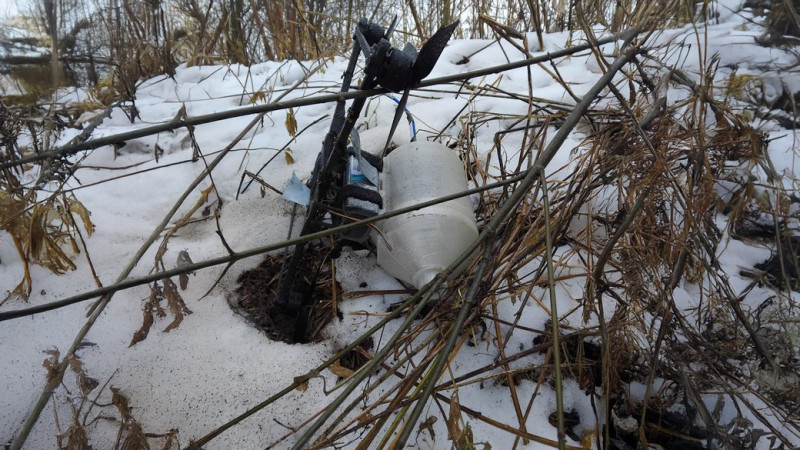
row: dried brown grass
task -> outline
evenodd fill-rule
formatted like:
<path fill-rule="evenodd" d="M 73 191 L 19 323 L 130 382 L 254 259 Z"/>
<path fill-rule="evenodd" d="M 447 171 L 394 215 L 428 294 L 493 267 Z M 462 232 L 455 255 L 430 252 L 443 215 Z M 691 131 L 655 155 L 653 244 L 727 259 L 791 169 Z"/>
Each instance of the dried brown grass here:
<path fill-rule="evenodd" d="M 548 179 L 550 225 L 556 245 L 571 248 L 557 259 L 546 253 L 543 190 L 534 189 L 498 235 L 491 258 L 491 277 L 485 279 L 469 324 L 449 358 L 454 360 L 467 343 L 484 345 L 498 352 L 499 364 L 479 368 L 451 382 L 443 382 L 434 390 L 433 409 L 441 414 L 455 448 L 473 448 L 481 438 L 459 424 L 463 414 L 515 435 L 522 441 L 531 440 L 556 446 L 553 442 L 525 431 L 526 414 L 535 406 L 535 397 L 520 399 L 515 387 L 520 383 L 536 383 L 536 392 L 554 378 L 552 322 L 542 331 L 537 350 L 547 354 L 544 366 L 511 370 L 505 362 L 526 356 L 530 350 L 517 351 L 504 346 L 511 332 L 531 332 L 498 316 L 498 302 L 517 302 L 520 315 L 525 308 L 550 308 L 544 301 L 548 285 L 583 279 L 584 293 L 577 310 L 561 312 L 561 332 L 572 331 L 560 348 L 564 373 L 621 419 L 633 420 L 635 427 L 625 430 L 611 421 L 578 437 L 588 446 L 610 441 L 695 447 L 709 438 L 729 447 L 753 445 L 760 439 L 788 442 L 771 421 L 757 410 L 747 396 L 755 396 L 797 433 L 795 382 L 799 373 L 791 350 L 776 359 L 776 349 L 790 336 L 784 331 L 765 331 L 752 311 L 743 310 L 715 256 L 728 238 L 714 220 L 719 211 L 728 211 L 731 225 L 742 219 L 743 203 L 753 206 L 744 189 L 726 203 L 720 196 L 720 180 L 741 180 L 729 163 L 764 164 L 764 138 L 726 105 L 713 100 L 713 64 L 703 80 L 687 84 L 687 77 L 664 74 L 674 83 L 687 85 L 694 92 L 685 103 L 666 109 L 642 80 L 630 78 L 630 96 L 617 95 L 605 110 L 590 112 L 585 131 L 588 136 L 577 152 L 575 170 L 565 179 Z M 358 438 L 363 446 L 393 444 L 391 436 L 416 398 L 416 387 L 439 350 L 453 321 L 473 272 L 468 269 L 422 321 L 408 329 L 394 351 L 403 358 L 381 363 L 383 369 L 339 415 L 314 444 L 314 449 Z M 489 161 L 477 163 L 474 128 L 492 119 L 484 113 L 477 121 L 468 114 L 451 121 L 463 123 L 461 135 L 448 138 L 461 153 L 468 173 L 477 184 L 500 180 L 525 167 L 545 139 L 549 119 L 531 122 L 521 131 L 528 135 L 514 159 L 498 160 L 502 152 L 489 151 Z M 459 402 L 459 386 L 494 380 L 507 389 L 519 423 L 504 424 L 471 410 Z M 479 224 L 488 222 L 512 188 L 480 194 Z M 687 284 L 700 287 L 698 305 L 687 309 L 676 304 L 675 288 Z M 721 417 L 722 408 L 730 402 L 748 411 L 730 421 Z M 783 383 L 768 383 L 757 367 L 774 367 Z M 649 386 L 645 399 L 630 397 L 628 388 L 634 382 Z M 418 433 L 432 433 L 435 415 L 420 424 Z M 552 283 L 544 275 L 548 258 L 557 268 Z M 713 410 L 706 407 L 702 396 L 719 393 Z M 677 405 L 687 405 L 686 417 L 669 416 Z M 500 132 L 493 141 L 498 149 L 503 146 L 506 133 Z M 672 383 L 672 389 L 657 388 L 656 378 Z M 757 424 L 743 417 L 759 417 Z M 381 388 L 382 396 L 369 395 Z"/>
<path fill-rule="evenodd" d="M 757 396 L 791 427 L 797 428 L 797 396 L 790 381 L 798 372 L 792 352 L 785 352 L 792 306 L 784 296 L 774 301 L 780 307 L 764 306 L 764 322 L 777 322 L 781 327 L 762 327 L 761 312 L 743 311 L 714 257 L 726 230 L 718 230 L 713 217 L 719 210 L 728 213 L 732 230 L 741 232 L 748 218 L 766 211 L 787 223 L 792 214 L 788 194 L 773 187 L 776 201 L 765 204 L 753 186 L 728 169 L 726 161 L 765 165 L 763 137 L 713 96 L 711 72 L 696 84 L 674 74 L 664 74 L 667 83 L 682 83 L 694 91 L 685 108 L 664 109 L 643 79 L 629 79 L 627 97 L 617 96 L 608 108 L 589 112 L 585 126 L 586 139 L 577 151 L 575 171 L 563 179 L 551 178 L 528 194 L 513 218 L 499 231 L 491 256 L 491 275 L 480 285 L 479 302 L 449 359 L 453 359 L 469 345 L 483 345 L 498 353 L 498 361 L 435 387 L 433 399 L 455 448 L 473 448 L 480 439 L 462 419 L 468 416 L 515 436 L 521 442 L 556 443 L 526 431 L 525 423 L 537 397 L 520 398 L 515 386 L 535 382 L 535 393 L 550 385 L 555 375 L 554 352 L 562 354 L 564 373 L 622 419 L 635 419 L 636 432 L 614 430 L 613 422 L 580 436 L 587 447 L 610 437 L 627 441 L 664 443 L 667 437 L 695 443 L 701 433 L 735 447 L 756 440 L 759 428 L 777 442 L 783 439 L 766 418 L 759 424 L 740 422 L 720 423 L 720 411 L 705 409 L 701 396 L 719 392 L 719 405 L 734 401 L 761 417 L 749 398 Z M 221 61 L 248 63 L 264 58 L 305 58 L 322 56 L 317 37 L 333 30 L 350 30 L 350 21 L 337 21 L 298 2 L 235 4 L 235 8 L 221 14 L 186 0 L 180 6 L 192 21 L 180 41 L 136 50 L 141 60 L 123 59 L 118 68 L 119 92 L 131 97 L 137 80 L 174 64 L 174 49 L 180 47 L 192 64 Z M 388 447 L 418 393 L 418 385 L 442 347 L 474 274 L 472 268 L 457 278 L 423 320 L 411 325 L 394 349 L 395 359 L 381 361 L 380 369 L 313 444 L 317 449 L 359 437 L 363 448 L 377 444 Z M 675 21 L 694 18 L 693 3 L 671 2 L 657 15 L 637 1 L 635 8 L 618 8 L 627 2 L 586 2 L 580 17 L 563 3 L 531 1 L 513 4 L 506 18 L 472 24 L 468 32 L 479 37 L 502 29 L 510 40 L 514 30 L 548 31 L 585 28 L 585 23 L 607 23 L 611 29 L 672 17 Z M 507 178 L 525 169 L 544 145 L 548 129 L 563 117 L 563 105 L 528 98 L 533 108 L 558 112 L 521 118 L 510 127 L 525 135 L 518 152 L 501 152 L 511 132 L 497 133 L 487 160 L 480 161 L 474 131 L 489 120 L 510 119 L 489 113 L 460 115 L 452 120 L 462 125 L 459 135 L 443 139 L 460 152 L 473 182 L 480 185 Z M 499 316 L 498 302 L 514 302 L 521 317 L 526 307 L 549 310 L 547 288 L 578 280 L 584 288 L 574 311 L 559 311 L 560 320 L 533 331 Z M 459 388 L 472 383 L 495 382 L 508 389 L 517 424 L 506 424 L 464 406 L 459 398 Z M 174 309 L 173 328 L 187 311 L 174 282 L 164 283 L 145 305 L 144 325 L 131 344 L 145 337 L 164 298 Z M 479 194 L 478 222 L 487 223 L 515 188 L 511 186 Z M 661 422 L 668 410 L 680 403 L 693 404 L 706 427 L 699 430 L 687 423 Z M 158 37 L 177 36 L 158 24 L 158 16 L 128 8 L 134 32 L 144 36 L 155 22 Z M 125 399 L 115 394 L 126 442 L 137 443 L 142 430 L 131 417 Z M 702 291 L 693 311 L 677 307 L 673 289 L 684 283 L 697 284 Z M 542 338 L 535 348 L 522 350 L 505 348 L 511 333 L 537 333 Z M 510 364 L 535 352 L 546 354 L 542 366 L 512 369 Z M 249 8 L 257 39 L 244 42 L 248 31 L 232 16 Z M 416 33 L 425 34 L 441 17 L 430 15 L 413 19 Z M 642 382 L 651 389 L 645 401 L 628 396 L 630 382 Z M 570 249 L 558 258 L 547 252 L 546 229 L 552 229 L 553 245 Z M 719 197 L 719 180 L 727 180 L 737 187 L 727 201 Z M 70 427 L 65 436 L 68 442 L 85 443 L 85 430 Z M 43 222 L 41 235 L 71 239 L 53 229 L 57 222 Z M 163 269 L 168 233 L 157 256 L 154 267 Z M 433 433 L 434 414 L 420 424 L 419 433 Z M 186 224 L 211 192 L 207 193 L 174 229 Z M 771 366 L 782 383 L 768 381 L 760 370 Z M 674 390 L 659 389 L 653 382 L 658 377 L 676 385 Z M 476 89 L 476 95 L 499 94 L 486 86 Z M 564 334 L 560 349 L 552 345 L 556 333 Z M 368 361 L 375 356 L 366 347 L 358 352 Z M 556 267 L 552 279 L 545 274 L 548 261 Z M 792 231 L 784 228 L 770 237 L 780 244 L 778 236 Z M 120 37 L 118 52 L 127 51 L 126 40 Z M 337 368 L 337 375 L 347 378 L 355 374 Z M 478 10 L 490 3 L 474 2 L 469 6 Z M 336 33 L 329 42 L 348 41 Z M 547 212 L 541 194 L 549 193 Z M 61 248 L 41 242 L 37 248 Z M 455 11 L 452 2 L 443 11 Z M 26 208 L 9 201 L 19 211 Z"/>

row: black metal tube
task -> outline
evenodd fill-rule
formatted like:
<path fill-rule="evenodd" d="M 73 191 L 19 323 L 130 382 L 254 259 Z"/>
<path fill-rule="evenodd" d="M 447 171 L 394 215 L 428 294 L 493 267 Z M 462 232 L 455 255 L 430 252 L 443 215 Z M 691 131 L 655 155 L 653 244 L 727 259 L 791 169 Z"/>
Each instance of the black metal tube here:
<path fill-rule="evenodd" d="M 311 183 L 312 194 L 305 221 L 301 231 L 301 237 L 321 230 L 325 212 L 323 204 L 332 186 L 335 174 L 343 174 L 347 143 L 357 118 L 366 102 L 366 98 L 358 98 L 352 103 L 345 120 L 344 113 L 345 99 L 337 100 L 337 106 L 331 126 L 317 160 Z M 282 270 L 274 302 L 274 306 L 286 309 L 299 318 L 310 299 L 298 298 L 299 290 L 297 285 L 298 267 L 304 256 L 306 243 L 299 243 L 295 247 L 287 265 Z M 374 53 L 370 53 L 361 90 L 370 90 L 376 86 L 377 66 L 382 63 L 386 47 L 379 45 Z M 367 41 L 357 27 L 354 34 L 354 44 L 347 72 L 345 72 L 341 91 L 343 95 L 348 90 L 359 55 L 363 45 L 360 41 Z"/>

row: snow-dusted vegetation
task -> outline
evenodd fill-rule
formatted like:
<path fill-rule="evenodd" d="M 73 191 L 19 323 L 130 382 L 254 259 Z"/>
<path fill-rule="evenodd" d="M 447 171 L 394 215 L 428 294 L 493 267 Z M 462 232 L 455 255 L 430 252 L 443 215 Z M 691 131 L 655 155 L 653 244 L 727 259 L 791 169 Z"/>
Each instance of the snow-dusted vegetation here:
<path fill-rule="evenodd" d="M 238 1 L 202 4 L 184 0 L 156 5 L 122 1 L 127 19 L 142 41 L 114 31 L 122 19 L 97 5 L 82 9 L 86 17 L 108 19 L 81 25 L 77 11 L 58 8 L 73 33 L 53 33 L 55 21 L 42 20 L 39 29 L 20 19 L 0 33 L 1 81 L 0 300 L 0 442 L 12 448 L 560 448 L 797 448 L 800 444 L 800 190 L 797 101 L 800 97 L 798 2 L 589 2 L 572 10 L 566 2 L 405 2 L 391 44 L 422 43 L 442 24 L 462 20 L 432 71 L 411 93 L 390 147 L 416 140 L 441 143 L 461 158 L 480 235 L 460 271 L 447 270 L 419 291 L 383 271 L 372 248 L 337 247 L 337 232 L 308 243 L 309 261 L 296 276 L 310 279 L 313 304 L 301 311 L 303 327 L 274 305 L 281 270 L 299 236 L 307 208 L 284 198 L 293 178 L 309 181 L 329 126 L 347 66 L 354 22 L 328 15 L 323 2 L 272 2 L 262 10 Z M 401 93 L 357 90 L 355 85 L 366 76 L 361 58 L 347 100 L 367 99 L 355 123 L 362 152 L 383 153 Z M 375 21 L 386 27 L 391 11 L 379 1 Z M 351 3 L 342 2 L 340 15 L 370 15 Z M 72 46 L 56 45 L 72 35 Z"/>

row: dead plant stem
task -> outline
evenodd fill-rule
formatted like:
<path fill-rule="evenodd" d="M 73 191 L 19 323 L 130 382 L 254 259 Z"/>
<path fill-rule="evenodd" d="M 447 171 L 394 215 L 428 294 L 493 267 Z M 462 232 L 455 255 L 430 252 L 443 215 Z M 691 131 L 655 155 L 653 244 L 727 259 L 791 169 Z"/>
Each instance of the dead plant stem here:
<path fill-rule="evenodd" d="M 353 377 L 353 379 L 340 395 L 329 404 L 320 418 L 315 421 L 304 434 L 302 434 L 292 447 L 292 449 L 298 450 L 306 447 L 310 440 L 316 432 L 349 396 L 362 381 L 374 371 L 377 365 L 385 359 L 416 317 L 420 314 L 428 302 L 444 281 L 442 277 L 437 277 L 429 283 L 419 292 L 425 295 L 418 295 L 420 300 L 416 307 L 410 312 L 395 334 L 388 341 L 383 349 L 376 353 L 375 357 L 362 368 L 363 370 Z"/>
<path fill-rule="evenodd" d="M 555 277 L 552 256 L 553 236 L 551 235 L 550 210 L 544 169 L 542 167 L 539 179 L 541 184 L 544 214 L 546 251 L 544 257 L 546 262 L 550 301 L 550 308 L 552 328 L 552 341 L 556 398 L 556 406 L 559 450 L 564 450 L 565 442 L 565 431 L 563 397 L 563 385 L 560 348 L 560 320 L 557 307 L 557 299 L 555 289 Z"/>
<path fill-rule="evenodd" d="M 513 375 L 511 372 L 510 368 L 507 364 L 502 367 L 506 373 L 506 380 L 514 409 L 519 425 L 521 431 L 527 432 L 525 421 L 522 412 L 516 388 L 516 383 Z M 503 341 L 502 332 L 500 327 L 499 316 L 496 299 L 491 302 L 493 318 L 493 322 L 495 326 L 496 339 L 498 340 L 498 357 L 501 359 L 506 359 L 506 355 L 504 350 L 505 346 L 505 341 Z M 528 445 L 527 439 L 523 444 Z"/>
<path fill-rule="evenodd" d="M 310 379 L 319 376 L 320 372 L 338 361 L 349 352 L 356 348 L 368 338 L 381 329 L 390 321 L 401 315 L 407 308 L 419 300 L 426 291 L 425 286 L 420 291 L 406 299 L 401 306 L 396 309 L 337 353 L 314 369 L 303 375 L 294 378 L 293 383 L 277 393 L 195 441 L 191 442 L 187 448 L 197 450 L 227 430 L 286 395 Z"/>
<path fill-rule="evenodd" d="M 52 394 L 61 382 L 71 359 L 87 334 L 110 301 L 116 289 L 105 294 L 90 308 L 87 321 L 76 336 L 67 352 L 46 384 L 45 388 L 27 417 L 25 422 L 11 445 L 11 450 L 19 450 L 24 444 L 28 436 Z M 247 133 L 258 124 L 266 113 L 262 112 L 258 114 L 206 168 L 190 185 L 179 198 L 171 209 L 165 216 L 119 276 L 115 284 L 124 282 L 150 247 L 158 238 L 185 201 L 194 190 L 212 171 Z M 312 72 L 297 82 L 294 86 L 299 86 Z M 282 95 L 287 95 L 290 89 Z M 313 70 L 318 70 L 320 66 Z"/>
<path fill-rule="evenodd" d="M 412 350 L 403 358 L 395 362 L 394 366 L 390 366 L 384 362 L 380 363 L 385 372 L 362 393 L 362 397 L 372 392 L 393 375 L 402 379 L 404 377 L 397 372 L 407 363 L 412 362 L 412 358 L 420 352 L 432 342 L 437 335 L 431 333 L 422 343 Z M 355 398 L 341 413 L 331 426 L 323 432 L 322 436 L 330 436 L 327 440 L 331 442 L 339 436 L 342 436 L 367 423 L 363 423 L 358 418 L 354 418 L 343 425 L 339 425 L 343 421 L 347 414 L 361 402 L 363 398 Z M 361 412 L 361 417 L 379 405 L 387 401 L 402 386 L 398 384 L 387 390 L 369 407 Z M 372 417 L 376 419 L 380 418 L 381 414 L 390 412 L 387 407 L 382 413 L 374 414 Z M 347 428 L 357 421 L 357 425 L 352 430 Z M 334 432 L 338 426 L 341 431 Z M 367 357 L 372 360 L 372 354 Z M 406 378 L 410 376 L 412 374 L 407 374 Z"/>
<path fill-rule="evenodd" d="M 492 241 L 508 217 L 528 194 L 542 172 L 559 150 L 571 132 L 585 112 L 595 100 L 605 86 L 610 83 L 614 75 L 639 51 L 637 47 L 629 49 L 617 58 L 609 69 L 591 88 L 565 119 L 565 123 L 557 132 L 553 139 L 527 172 L 525 178 L 487 225 L 478 240 L 486 246 L 484 251 L 488 252 L 490 248 L 486 243 Z M 475 297 L 478 293 L 478 287 L 482 283 L 481 266 L 479 266 L 455 323 L 451 330 L 447 344 L 440 355 L 447 355 L 451 352 L 464 325 L 470 309 L 474 306 Z M 445 356 L 440 356 L 432 369 L 434 375 L 426 385 L 422 395 L 401 433 L 398 443 L 401 447 L 405 445 L 432 391 L 444 368 Z M 630 42 L 638 33 L 638 28 L 634 27 L 623 33 L 630 37 L 624 41 L 623 48 L 627 47 Z M 485 258 L 482 262 L 483 270 L 487 267 Z"/>
<path fill-rule="evenodd" d="M 22 447 L 50 397 L 60 383 L 69 364 L 69 360 L 74 356 L 75 352 L 99 316 L 111 300 L 115 290 L 103 295 L 90 309 L 88 319 L 75 338 L 70 348 L 62 360 L 56 367 L 55 371 L 33 408 L 29 413 L 26 420 L 12 444 L 11 449 L 18 450 Z M 250 129 L 257 125 L 264 113 L 262 113 L 252 120 L 236 138 L 226 147 L 226 151 L 221 152 L 209 166 L 191 183 L 154 231 L 137 252 L 126 267 L 118 277 L 116 284 L 124 282 L 148 249 L 158 238 L 171 219 L 188 197 L 194 190 L 227 154 L 229 150 L 233 148 L 237 142 L 243 138 Z"/>
<path fill-rule="evenodd" d="M 326 411 L 298 440 L 292 448 L 296 450 L 304 447 L 318 430 L 353 391 L 388 355 L 393 349 L 396 343 L 400 340 L 415 318 L 423 310 L 445 280 L 463 263 L 472 258 L 473 253 L 481 246 L 482 240 L 480 236 L 457 260 L 421 289 L 417 295 L 421 297 L 419 302 L 412 312 L 408 315 L 403 323 L 385 345 L 383 349 L 378 352 L 373 359 L 364 366 L 363 371 L 356 375 L 344 391 L 331 403 Z M 429 397 L 433 382 L 425 386 Z M 455 344 L 455 337 L 449 346 L 448 353 Z M 404 445 L 406 440 L 402 440 L 399 445 Z M 441 352 L 437 362 L 442 360 Z M 380 216 L 371 218 L 377 220 Z M 488 233 L 483 233 L 484 238 Z"/>
<path fill-rule="evenodd" d="M 476 193 L 515 183 L 523 179 L 526 174 L 521 174 L 505 180 L 421 203 L 396 210 L 367 219 L 339 226 L 304 236 L 219 257 L 188 265 L 154 273 L 143 277 L 127 279 L 100 289 L 86 292 L 51 303 L 28 308 L 4 312 L 0 312 L 0 322 L 7 320 L 23 317 L 56 309 L 129 288 L 146 284 L 179 275 L 218 265 L 226 264 L 250 257 L 332 235 L 344 232 L 351 229 L 370 224 L 396 216 Z"/>
<path fill-rule="evenodd" d="M 191 117 L 179 118 L 179 120 L 142 128 L 131 131 L 89 140 L 75 145 L 69 145 L 8 161 L 0 161 L 0 169 L 27 164 L 52 158 L 68 156 L 83 150 L 89 150 L 188 126 L 194 126 L 242 116 L 325 103 L 342 100 L 365 98 L 388 92 L 384 89 L 371 89 L 323 95 L 286 101 L 279 100 L 263 105 L 256 105 L 215 113 Z M 419 88 L 449 83 L 501 72 L 543 62 L 577 53 L 591 48 L 592 46 L 622 40 L 628 41 L 640 32 L 637 28 L 603 38 L 592 44 L 582 44 L 540 56 L 459 74 L 424 80 L 419 84 Z"/>
<path fill-rule="evenodd" d="M 473 281 L 462 301 L 458 316 L 451 328 L 445 345 L 419 385 L 422 389 L 420 397 L 397 437 L 395 448 L 404 448 L 408 439 L 415 428 L 416 424 L 446 365 L 460 336 L 467 319 L 478 300 L 484 276 L 487 272 L 491 261 L 494 247 L 495 231 L 484 231 L 477 242 L 483 246 L 483 255 L 473 275 Z"/>

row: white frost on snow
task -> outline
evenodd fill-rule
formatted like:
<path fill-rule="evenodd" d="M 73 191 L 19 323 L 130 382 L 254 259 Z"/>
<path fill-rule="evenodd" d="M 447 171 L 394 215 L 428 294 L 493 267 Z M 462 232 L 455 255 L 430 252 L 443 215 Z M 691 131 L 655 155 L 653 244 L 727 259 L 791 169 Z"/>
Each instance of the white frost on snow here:
<path fill-rule="evenodd" d="M 256 257 L 236 263 L 210 295 L 200 299 L 224 270 L 220 266 L 191 275 L 188 290 L 181 293 L 192 312 L 175 331 L 161 333 L 169 319 L 157 320 L 148 338 L 129 349 L 128 344 L 141 323 L 141 306 L 150 289 L 142 286 L 117 293 L 86 338 L 91 344 L 78 352 L 90 376 L 117 388 L 130 398 L 133 415 L 149 433 L 162 433 L 177 427 L 182 445 L 208 432 L 290 384 L 294 376 L 305 374 L 380 319 L 362 312 L 383 313 L 403 296 L 391 295 L 345 299 L 340 303 L 345 320 L 332 322 L 325 331 L 329 339 L 317 344 L 289 345 L 272 341 L 231 310 L 225 298 L 234 290 L 237 276 L 261 261 Z M 201 162 L 171 165 L 191 158 L 192 150 L 186 129 L 131 141 L 116 154 L 108 146 L 91 152 L 68 186 L 92 213 L 97 232 L 87 240 L 88 252 L 103 284 L 110 285 L 184 190 L 205 168 Z M 183 108 L 191 116 L 227 110 L 248 104 L 254 91 L 266 91 L 268 101 L 299 80 L 315 62 L 270 62 L 252 66 L 179 67 L 175 78 L 157 77 L 143 82 L 136 93 L 140 118 L 132 125 L 123 111 L 117 110 L 93 133 L 96 138 L 170 120 Z M 271 190 L 262 197 L 256 184 L 235 200 L 243 170 L 256 171 L 291 139 L 284 127 L 287 111 L 269 112 L 262 125 L 249 132 L 212 174 L 224 204 L 219 225 L 234 250 L 244 250 L 286 238 L 291 207 Z M 87 303 L 0 324 L 0 381 L 0 443 L 12 439 L 45 384 L 44 351 L 55 349 L 65 352 L 84 321 Z M 207 448 L 261 448 L 288 432 L 281 424 L 297 426 L 316 413 L 331 399 L 322 391 L 322 379 L 313 379 L 305 392 L 295 391 L 215 439 Z M 740 14 L 729 13 L 738 2 L 719 2 L 721 24 L 708 26 L 709 49 L 721 56 L 720 81 L 735 69 L 757 73 L 790 61 L 787 53 L 756 46 L 752 40 L 759 30 Z M 448 45 L 431 77 L 463 72 L 523 57 L 511 45 L 475 40 L 455 40 Z M 260 176 L 271 185 L 282 188 L 294 171 L 301 179 L 309 176 L 329 121 L 314 123 L 290 145 L 295 163 L 289 166 L 280 154 Z M 60 277 L 33 265 L 34 290 L 29 305 L 43 304 L 95 288 L 84 252 L 74 258 L 78 270 Z M 439 93 L 434 87 L 408 101 L 422 140 L 437 132 L 467 103 L 467 94 Z M 173 262 L 184 249 L 195 262 L 227 254 L 211 220 L 183 227 L 170 241 L 165 261 Z M 402 288 L 400 284 L 377 267 L 372 255 L 345 252 L 337 262 L 338 277 L 345 290 Z M 510 425 L 518 423 L 506 388 L 488 382 L 461 387 L 458 394 L 462 404 Z M 59 388 L 27 441 L 27 449 L 54 448 L 57 433 L 69 427 L 71 394 Z M 369 102 L 360 119 L 364 149 L 375 151 L 383 144 L 394 109 L 393 101 L 378 97 Z M 223 149 L 253 118 L 241 117 L 195 127 L 199 148 L 206 156 Z M 558 60 L 558 69 L 576 95 L 581 95 L 599 78 L 595 57 L 587 53 Z M 698 66 L 698 37 L 687 27 L 666 32 L 656 40 L 681 44 L 666 60 L 692 73 Z M 337 57 L 286 99 L 336 91 L 347 61 Z M 791 131 L 775 129 L 769 151 L 778 172 L 797 174 L 796 138 Z M 526 425 L 529 432 L 551 439 L 557 436 L 547 417 L 555 408 L 554 391 L 544 383 Z M 730 240 L 719 257 L 729 274 L 763 260 L 770 251 Z M 0 277 L 3 289 L 12 289 L 23 273 L 9 236 L 0 234 Z M 476 347 L 462 350 L 451 366 L 455 376 L 494 361 L 495 347 L 479 342 Z M 535 96 L 571 104 L 575 101 L 539 66 L 530 67 Z M 589 399 L 573 381 L 566 381 L 565 408 L 578 411 L 584 428 L 592 428 L 596 419 Z M 528 69 L 520 69 L 471 81 L 482 86 L 499 80 L 501 89 L 527 95 Z M 514 100 L 481 97 L 472 103 L 472 112 L 527 113 L 527 103 Z M 510 448 L 513 436 L 465 416 L 478 442 L 490 442 L 494 448 Z M 495 133 L 510 125 L 512 120 L 491 122 L 478 129 L 476 144 L 480 157 L 486 158 Z M 93 441 L 103 449 L 116 439 L 116 426 L 99 420 L 88 428 Z M 549 167 L 551 176 L 570 171 L 571 151 L 583 137 L 575 134 Z M 295 109 L 299 130 L 333 110 L 332 104 Z M 572 309 L 583 293 L 580 282 L 559 287 L 559 311 Z M 424 432 L 416 440 L 419 447 L 449 448 L 444 420 L 435 423 L 436 443 Z M 536 307 L 527 307 L 520 324 L 542 330 L 549 314 Z M 551 51 L 565 47 L 569 36 L 565 33 L 545 35 L 545 49 Z M 149 250 L 131 276 L 144 276 L 153 267 L 155 248 Z M 769 89 L 797 83 L 795 74 L 779 80 L 779 72 L 769 72 Z M 692 285 L 679 286 L 675 300 L 693 307 Z M 186 212 L 209 182 L 205 180 L 188 199 L 172 222 Z M 508 346 L 531 346 L 531 336 L 517 330 Z M 379 348 L 397 327 L 397 320 L 375 336 Z M 519 306 L 506 302 L 498 304 L 501 316 L 512 318 Z M 516 390 L 521 399 L 531 397 L 535 384 L 523 382 Z M 407 142 L 409 131 L 403 120 L 394 140 Z M 511 368 L 542 363 L 542 355 L 514 363 Z M 730 284 L 741 290 L 747 282 L 734 274 Z M 13 301 L 1 308 L 5 311 L 30 306 Z M 325 383 L 334 386 L 337 377 L 324 370 Z M 165 151 L 156 163 L 152 158 L 156 144 Z M 72 393 L 77 389 L 70 374 L 64 381 Z M 455 123 L 444 135 L 456 135 L 461 124 Z M 455 63 L 488 45 L 463 65 Z M 678 101 L 687 93 L 676 91 L 670 101 Z M 107 388 L 99 398 L 106 403 L 111 394 Z M 614 52 L 614 44 L 603 46 L 606 54 Z M 80 91 L 66 94 L 78 100 Z M 145 168 L 153 170 L 126 177 Z M 699 29 L 700 41 L 707 30 Z M 436 414 L 436 407 L 423 414 Z"/>

